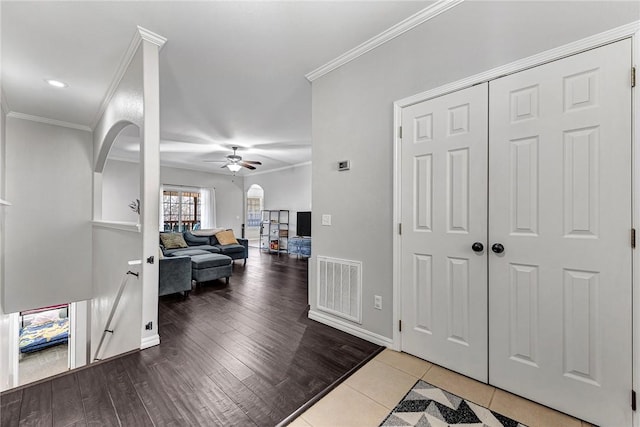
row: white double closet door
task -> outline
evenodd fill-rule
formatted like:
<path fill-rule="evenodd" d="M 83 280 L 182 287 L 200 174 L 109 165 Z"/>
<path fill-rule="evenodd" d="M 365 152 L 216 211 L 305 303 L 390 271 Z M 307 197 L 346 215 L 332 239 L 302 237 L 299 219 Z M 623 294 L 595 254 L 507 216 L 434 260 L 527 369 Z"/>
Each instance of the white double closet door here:
<path fill-rule="evenodd" d="M 402 350 L 466 375 L 600 425 L 631 426 L 632 347 L 631 148 L 631 41 L 624 40 L 402 109 L 401 186 L 401 218 L 404 228 L 401 238 L 401 288 Z"/>

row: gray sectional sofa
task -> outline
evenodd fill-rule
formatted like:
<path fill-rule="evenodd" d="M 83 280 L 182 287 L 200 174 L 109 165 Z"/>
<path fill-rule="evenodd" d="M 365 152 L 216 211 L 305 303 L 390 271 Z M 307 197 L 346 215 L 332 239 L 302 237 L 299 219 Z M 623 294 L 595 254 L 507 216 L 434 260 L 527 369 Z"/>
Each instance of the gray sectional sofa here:
<path fill-rule="evenodd" d="M 187 256 L 198 254 L 190 251 L 197 250 L 202 250 L 213 253 L 219 253 L 230 257 L 232 260 L 243 259 L 245 265 L 248 254 L 248 239 L 236 238 L 239 244 L 221 245 L 214 235 L 210 236 L 199 236 L 193 235 L 189 230 L 183 233 L 184 239 L 188 246 L 187 248 L 167 249 L 160 243 L 161 248 L 165 257 L 188 255 Z"/>
<path fill-rule="evenodd" d="M 191 258 L 187 256 L 176 256 L 172 257 L 161 258 L 159 262 L 159 296 L 162 296 L 182 292 L 187 297 L 192 288 L 192 267 Z"/>
<path fill-rule="evenodd" d="M 197 283 L 226 278 L 227 285 L 232 274 L 232 262 L 236 259 L 243 259 L 245 266 L 248 255 L 248 240 L 236 238 L 239 244 L 220 245 L 215 236 L 196 236 L 189 232 L 184 232 L 182 235 L 188 247 L 171 249 L 165 248 L 160 239 L 160 247 L 163 255 L 159 262 L 159 296 L 182 292 L 186 298 L 192 288 L 192 280 Z"/>

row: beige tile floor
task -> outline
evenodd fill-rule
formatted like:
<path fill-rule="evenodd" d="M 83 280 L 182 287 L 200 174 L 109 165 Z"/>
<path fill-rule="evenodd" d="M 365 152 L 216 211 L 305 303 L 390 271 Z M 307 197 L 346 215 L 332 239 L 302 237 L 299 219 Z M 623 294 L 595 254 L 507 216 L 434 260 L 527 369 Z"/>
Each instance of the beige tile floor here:
<path fill-rule="evenodd" d="M 531 427 L 586 427 L 591 425 L 564 414 L 453 372 L 407 354 L 386 349 L 291 423 L 291 427 L 359 427 L 378 426 L 395 406 L 406 394 L 419 378 L 427 382 L 473 402 L 489 408 Z"/>

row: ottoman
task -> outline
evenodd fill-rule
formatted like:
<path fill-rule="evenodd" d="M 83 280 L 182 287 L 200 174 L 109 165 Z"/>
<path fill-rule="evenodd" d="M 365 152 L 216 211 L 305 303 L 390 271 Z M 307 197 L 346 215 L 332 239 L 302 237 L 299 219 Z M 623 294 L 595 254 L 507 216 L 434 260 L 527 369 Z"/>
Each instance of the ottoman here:
<path fill-rule="evenodd" d="M 203 282 L 209 281 L 225 277 L 227 285 L 232 272 L 232 259 L 228 256 L 220 254 L 209 253 L 205 254 L 197 254 L 191 256 L 192 274 L 192 278 L 197 284 Z"/>

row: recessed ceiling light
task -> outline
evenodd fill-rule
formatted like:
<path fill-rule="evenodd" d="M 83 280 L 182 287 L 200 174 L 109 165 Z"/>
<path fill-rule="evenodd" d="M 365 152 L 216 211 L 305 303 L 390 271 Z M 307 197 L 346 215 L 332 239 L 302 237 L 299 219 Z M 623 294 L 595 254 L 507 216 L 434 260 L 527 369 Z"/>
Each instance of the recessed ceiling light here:
<path fill-rule="evenodd" d="M 57 88 L 64 88 L 69 86 L 65 83 L 57 80 L 51 79 L 45 79 L 46 82 L 50 85 Z"/>

